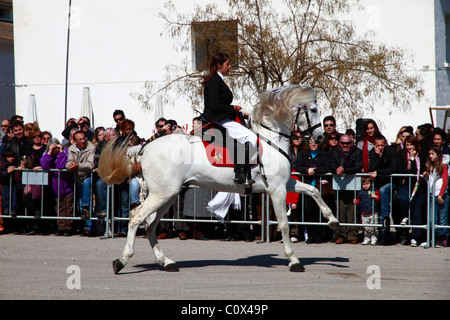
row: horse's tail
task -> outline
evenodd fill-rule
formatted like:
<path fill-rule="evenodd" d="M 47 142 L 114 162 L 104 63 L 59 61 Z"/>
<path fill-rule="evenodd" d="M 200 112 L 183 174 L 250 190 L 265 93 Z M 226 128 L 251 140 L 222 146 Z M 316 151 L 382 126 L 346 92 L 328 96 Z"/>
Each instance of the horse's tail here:
<path fill-rule="evenodd" d="M 107 143 L 107 144 L 102 151 L 99 160 L 98 170 L 98 174 L 106 185 L 118 184 L 122 183 L 125 179 L 131 175 L 131 165 L 129 157 L 127 155 L 127 148 L 123 146 L 115 146 L 115 139 Z"/>

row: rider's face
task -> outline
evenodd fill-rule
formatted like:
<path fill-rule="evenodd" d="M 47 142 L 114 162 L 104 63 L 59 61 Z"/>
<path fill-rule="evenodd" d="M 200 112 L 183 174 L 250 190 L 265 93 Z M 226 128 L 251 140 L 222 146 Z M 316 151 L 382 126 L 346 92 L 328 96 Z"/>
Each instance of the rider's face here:
<path fill-rule="evenodd" d="M 229 60 L 227 60 L 222 64 L 218 64 L 218 69 L 217 71 L 221 73 L 223 75 L 227 75 L 229 72 L 231 68 L 231 65 Z"/>

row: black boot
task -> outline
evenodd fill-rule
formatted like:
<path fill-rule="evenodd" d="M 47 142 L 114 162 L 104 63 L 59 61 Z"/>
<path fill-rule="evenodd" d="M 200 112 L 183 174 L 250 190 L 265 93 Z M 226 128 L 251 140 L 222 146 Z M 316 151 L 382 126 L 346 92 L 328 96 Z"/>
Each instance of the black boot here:
<path fill-rule="evenodd" d="M 246 179 L 246 168 L 245 164 L 235 164 L 234 170 L 235 174 L 234 182 L 237 184 L 244 184 Z"/>
<path fill-rule="evenodd" d="M 235 140 L 234 151 L 234 156 L 235 168 L 234 166 L 235 177 L 234 182 L 237 184 L 245 184 L 245 188 L 250 188 L 252 184 L 256 183 L 251 179 L 250 159 L 249 150 L 249 142 L 246 142 L 244 146 L 245 157 L 243 158 L 245 159 L 244 164 L 239 163 L 238 158 L 237 146 L 237 142 Z"/>
<path fill-rule="evenodd" d="M 239 153 L 241 153 L 237 151 L 242 151 L 243 148 L 241 147 L 238 148 L 238 146 L 243 146 L 239 143 L 238 143 L 236 139 L 234 139 L 234 148 L 233 152 L 234 166 L 235 177 L 234 180 L 235 184 L 242 184 L 245 182 L 246 176 L 246 169 L 245 162 L 245 160 L 243 165 L 242 163 L 242 157 L 239 157 Z"/>
<path fill-rule="evenodd" d="M 252 184 L 256 183 L 254 182 L 256 181 L 252 180 L 251 173 L 250 161 L 250 157 L 249 142 L 246 142 L 245 145 L 245 169 L 244 167 L 245 173 L 245 183 L 244 181 L 245 187 L 246 189 L 250 189 Z"/>

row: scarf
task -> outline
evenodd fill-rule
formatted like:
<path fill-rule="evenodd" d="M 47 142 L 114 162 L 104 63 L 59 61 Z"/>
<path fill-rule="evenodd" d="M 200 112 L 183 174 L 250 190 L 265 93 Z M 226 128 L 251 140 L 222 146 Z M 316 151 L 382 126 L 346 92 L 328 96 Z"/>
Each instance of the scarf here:
<path fill-rule="evenodd" d="M 347 163 L 355 147 L 353 144 L 349 149 L 349 151 L 348 152 L 344 152 L 339 145 L 336 149 L 341 159 L 341 163 L 339 165 L 343 167 L 344 168 L 346 168 Z"/>
<path fill-rule="evenodd" d="M 373 144 L 374 144 L 374 142 L 375 136 L 372 137 L 366 136 L 363 141 L 363 147 L 362 152 L 363 150 L 363 172 L 366 172 L 366 174 L 369 170 L 369 155 L 368 144 L 369 142 Z"/>

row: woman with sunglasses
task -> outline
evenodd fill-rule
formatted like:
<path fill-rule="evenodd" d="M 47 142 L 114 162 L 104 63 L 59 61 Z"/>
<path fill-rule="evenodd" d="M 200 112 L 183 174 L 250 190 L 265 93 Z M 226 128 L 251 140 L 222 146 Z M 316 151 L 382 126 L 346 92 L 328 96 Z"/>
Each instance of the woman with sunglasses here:
<path fill-rule="evenodd" d="M 330 151 L 337 147 L 339 143 L 339 139 L 340 135 L 336 132 L 335 132 L 326 136 L 325 140 L 324 138 L 323 146 L 324 150 Z"/>
<path fill-rule="evenodd" d="M 292 166 L 295 164 L 299 155 L 302 150 L 302 136 L 299 130 L 297 130 L 292 132 L 291 137 L 290 150 L 291 162 Z"/>
<path fill-rule="evenodd" d="M 40 160 L 43 155 L 47 146 L 42 143 L 42 134 L 40 130 L 39 129 L 35 129 L 29 133 L 29 137 L 33 144 L 32 148 L 31 149 L 31 154 L 30 154 L 34 161 L 39 167 Z"/>

